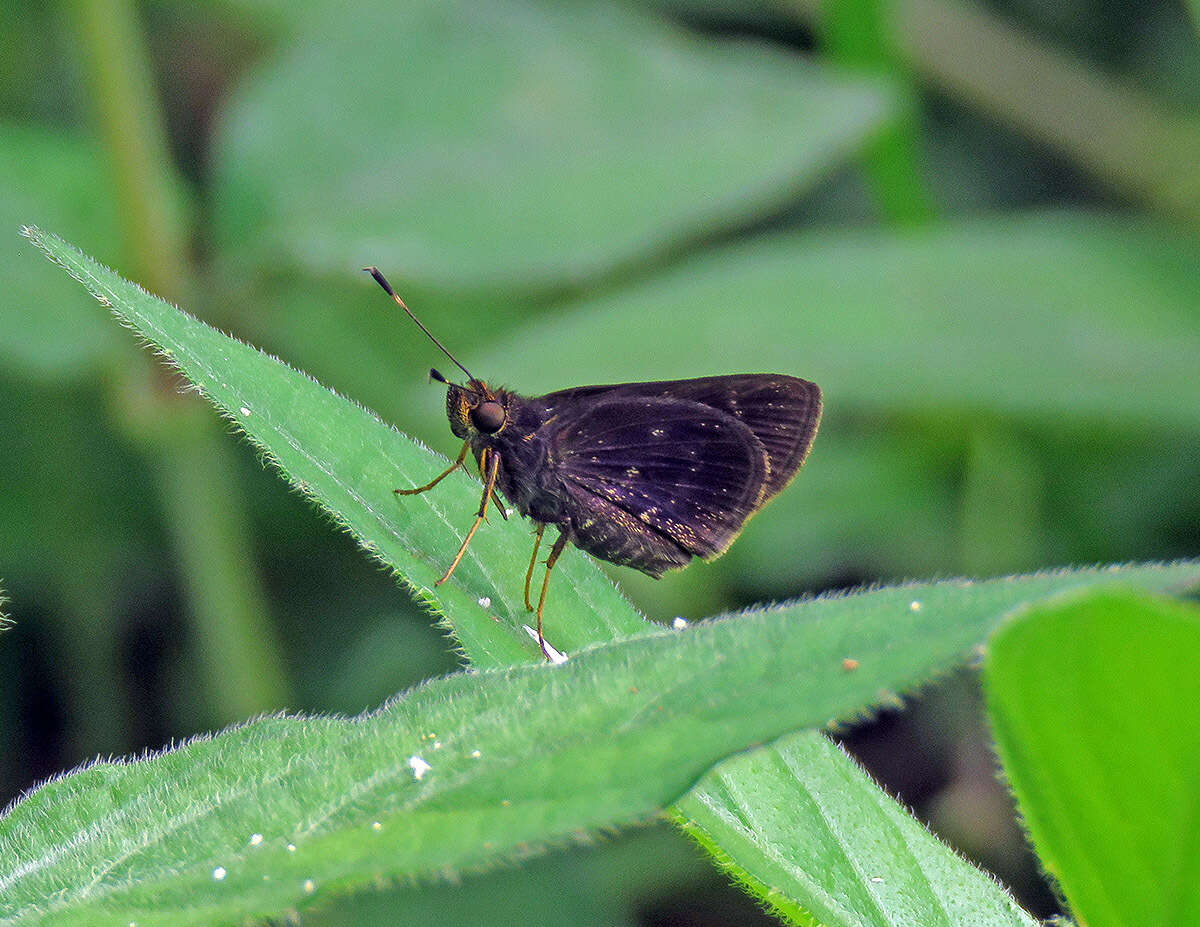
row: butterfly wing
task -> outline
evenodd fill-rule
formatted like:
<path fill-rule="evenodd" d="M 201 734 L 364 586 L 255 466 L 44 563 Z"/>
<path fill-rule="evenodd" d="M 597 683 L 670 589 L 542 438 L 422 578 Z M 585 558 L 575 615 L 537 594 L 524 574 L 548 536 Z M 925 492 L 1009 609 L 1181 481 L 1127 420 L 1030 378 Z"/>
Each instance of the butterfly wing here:
<path fill-rule="evenodd" d="M 601 396 L 554 404 L 562 411 L 546 422 L 550 467 L 572 501 L 572 538 L 579 547 L 607 561 L 636 567 L 652 575 L 686 563 L 694 556 L 715 557 L 725 550 L 763 499 L 770 473 L 768 454 L 751 429 L 734 415 L 690 399 L 632 393 L 617 387 Z M 533 402 L 549 402 L 551 395 Z"/>
<path fill-rule="evenodd" d="M 681 380 L 580 387 L 549 394 L 535 401 L 556 408 L 571 408 L 614 397 L 657 397 L 690 400 L 731 415 L 748 427 L 767 452 L 770 468 L 764 495 L 760 505 L 782 490 L 798 472 L 815 438 L 822 411 L 821 391 L 815 383 L 798 378 L 775 374 L 741 374 Z"/>

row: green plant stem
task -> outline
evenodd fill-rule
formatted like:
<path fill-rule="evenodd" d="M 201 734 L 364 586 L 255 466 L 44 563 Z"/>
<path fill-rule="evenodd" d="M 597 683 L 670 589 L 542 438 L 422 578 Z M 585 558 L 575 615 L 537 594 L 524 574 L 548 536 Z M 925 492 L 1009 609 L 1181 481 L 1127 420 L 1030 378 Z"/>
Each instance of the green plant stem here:
<path fill-rule="evenodd" d="M 101 556 L 97 565 L 97 552 L 80 549 L 71 557 L 74 575 L 61 593 L 70 625 L 56 628 L 59 651 L 59 685 L 68 701 L 69 710 L 64 713 L 68 723 L 64 738 L 76 757 L 116 753 L 133 747 L 128 727 L 124 722 L 130 706 L 120 681 L 122 670 L 114 595 L 115 564 L 110 557 Z"/>
<path fill-rule="evenodd" d="M 959 567 L 965 575 L 1014 574 L 1046 560 L 1040 542 L 1048 533 L 1043 523 L 1042 482 L 1037 457 L 1013 430 L 1002 422 L 984 420 L 969 429 L 959 515 Z"/>
<path fill-rule="evenodd" d="M 226 438 L 200 405 L 179 395 L 172 382 L 131 351 L 109 374 L 117 422 L 153 460 L 162 477 L 162 505 L 179 559 L 200 646 L 201 674 L 211 685 L 210 702 L 219 708 L 213 721 L 224 722 L 288 704 L 289 692 L 259 578 L 251 567 L 239 482 L 228 454 L 218 447 Z M 68 7 L 74 21 L 96 119 L 110 164 L 123 225 L 124 255 L 143 286 L 168 297 L 189 302 L 190 285 L 181 181 L 174 173 L 144 37 L 131 4 L 125 0 L 75 0 Z"/>
<path fill-rule="evenodd" d="M 184 300 L 187 294 L 180 292 L 186 277 L 185 233 L 180 200 L 181 186 L 173 175 L 163 120 L 144 39 L 131 4 L 122 0 L 74 0 L 70 7 L 76 26 L 92 104 L 111 168 L 123 228 L 124 250 L 141 285 L 172 300 Z"/>
<path fill-rule="evenodd" d="M 212 413 L 194 402 L 200 423 L 179 433 L 160 456 L 158 478 L 164 514 L 173 535 L 192 610 L 198 618 L 194 632 L 208 699 L 208 720 L 218 723 L 232 719 L 241 719 L 262 711 L 287 707 L 288 687 L 279 656 L 273 627 L 265 617 L 270 613 L 256 573 L 243 506 L 221 503 L 230 486 L 240 483 L 228 436 L 207 425 Z"/>
<path fill-rule="evenodd" d="M 1200 226 L 1200 173 L 1194 168 L 1200 161 L 1200 121 L 1168 110 L 1152 99 L 1007 25 L 978 7 L 948 0 L 896 0 L 893 10 L 893 42 L 915 73 L 951 96 L 989 114 L 1018 131 L 1048 145 L 1119 192 L 1137 198 L 1158 211 Z M 784 0 L 786 7 L 801 19 L 818 21 L 825 6 L 818 0 Z"/>
<path fill-rule="evenodd" d="M 890 222 L 901 225 L 919 224 L 931 220 L 936 214 L 935 202 L 920 171 L 917 92 L 911 73 L 894 47 L 894 33 L 890 18 L 892 7 L 890 0 L 830 0 L 821 13 L 821 30 L 829 57 L 838 64 L 851 69 L 886 76 L 901 94 L 904 102 L 896 117 L 863 151 L 860 160 L 881 211 Z"/>

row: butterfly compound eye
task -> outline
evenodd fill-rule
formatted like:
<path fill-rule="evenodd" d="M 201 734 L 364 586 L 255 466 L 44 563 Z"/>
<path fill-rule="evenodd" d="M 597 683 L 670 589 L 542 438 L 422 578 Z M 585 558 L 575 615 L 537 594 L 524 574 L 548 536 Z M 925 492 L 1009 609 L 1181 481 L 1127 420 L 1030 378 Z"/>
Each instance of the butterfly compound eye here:
<path fill-rule="evenodd" d="M 489 400 L 482 403 L 470 411 L 471 422 L 478 431 L 487 434 L 498 432 L 505 422 L 505 412 L 501 403 Z"/>

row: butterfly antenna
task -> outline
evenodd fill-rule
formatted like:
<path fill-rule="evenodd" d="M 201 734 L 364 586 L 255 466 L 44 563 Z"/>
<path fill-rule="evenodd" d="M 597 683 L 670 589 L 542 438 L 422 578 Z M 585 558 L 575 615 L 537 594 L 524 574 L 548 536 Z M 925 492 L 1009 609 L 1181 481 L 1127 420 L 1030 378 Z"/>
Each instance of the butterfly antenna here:
<path fill-rule="evenodd" d="M 465 373 L 470 381 L 476 380 L 470 373 L 423 324 L 407 306 L 401 298 L 394 290 L 377 267 L 372 266 L 363 268 L 403 310 L 443 353 L 461 370 Z"/>

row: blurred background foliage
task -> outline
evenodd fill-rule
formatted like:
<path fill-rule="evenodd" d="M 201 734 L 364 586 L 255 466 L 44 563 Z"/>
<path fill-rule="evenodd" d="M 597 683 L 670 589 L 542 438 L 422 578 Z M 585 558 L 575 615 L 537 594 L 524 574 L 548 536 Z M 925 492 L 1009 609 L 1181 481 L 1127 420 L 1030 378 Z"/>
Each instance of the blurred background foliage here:
<path fill-rule="evenodd" d="M 953 574 L 986 575 L 1065 564 L 1200 554 L 1200 57 L 1196 3 L 1015 0 L 666 0 L 632 3 L 536 0 L 68 1 L 46 4 L 0 2 L 0 269 L 0 577 L 16 627 L 0 639 L 0 800 L 91 756 L 136 751 L 276 708 L 357 713 L 410 684 L 456 667 L 448 645 L 388 577 L 260 463 L 77 288 L 18 239 L 22 222 L 50 229 L 210 322 L 286 359 L 443 451 L 456 449 L 425 371 L 439 356 L 357 270 L 378 263 L 425 321 L 478 374 L 530 393 L 586 383 L 770 370 L 811 377 L 826 388 L 826 423 L 802 478 L 750 525 L 727 557 L 656 582 L 625 570 L 614 576 L 651 618 L 697 617 L 755 602 L 870 582 Z M 452 884 L 394 888 L 305 919 L 318 925 L 420 922 L 686 925 L 769 922 L 670 828 L 656 825 Z M 847 745 L 935 830 L 998 874 L 1037 915 L 1056 906 L 1026 853 L 979 723 L 973 679 L 966 673 L 846 734 Z"/>

